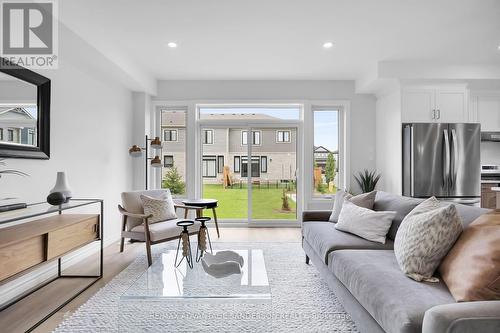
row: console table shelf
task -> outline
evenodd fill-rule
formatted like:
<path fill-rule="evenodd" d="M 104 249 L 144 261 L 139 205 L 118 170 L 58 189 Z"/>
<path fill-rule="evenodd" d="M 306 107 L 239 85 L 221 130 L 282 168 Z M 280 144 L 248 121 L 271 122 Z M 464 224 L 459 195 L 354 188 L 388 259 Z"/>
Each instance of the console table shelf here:
<path fill-rule="evenodd" d="M 103 275 L 103 199 L 72 199 L 67 203 L 60 206 L 51 206 L 45 203 L 34 204 L 25 209 L 0 214 L 0 285 L 16 278 L 49 262 L 57 260 L 57 272 L 54 272 L 54 276 L 35 288 L 0 306 L 0 325 L 8 323 L 11 315 L 17 307 L 25 308 L 27 301 L 37 294 L 43 294 L 45 288 L 50 288 L 56 282 L 68 279 L 72 279 L 81 283 L 84 287 L 76 288 L 78 292 L 58 306 L 48 307 L 48 313 L 42 318 L 33 319 L 34 323 L 27 331 L 32 330 L 100 279 Z M 99 261 L 99 273 L 88 275 L 69 275 L 63 274 L 62 260 L 63 256 L 93 242 L 99 242 L 100 246 Z M 69 210 L 93 204 L 100 205 L 100 214 L 77 214 L 65 213 Z M 50 216 L 37 218 L 44 215 Z"/>

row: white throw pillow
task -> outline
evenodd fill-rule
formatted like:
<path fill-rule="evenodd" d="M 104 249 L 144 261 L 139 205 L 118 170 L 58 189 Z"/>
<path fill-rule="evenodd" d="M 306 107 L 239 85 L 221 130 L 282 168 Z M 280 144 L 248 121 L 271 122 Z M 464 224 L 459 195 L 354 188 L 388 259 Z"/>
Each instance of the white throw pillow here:
<path fill-rule="evenodd" d="M 353 196 L 352 195 L 344 191 L 345 190 L 338 189 L 335 195 L 333 208 L 329 220 L 331 222 L 337 223 L 345 198 L 349 198 Z"/>
<path fill-rule="evenodd" d="M 397 232 L 395 239 L 394 250 L 397 261 L 403 272 L 409 277 L 417 281 L 437 282 L 440 279 L 433 277 L 434 272 L 462 232 L 462 224 L 455 205 L 450 205 L 442 207 L 436 198 L 431 197 L 413 209 L 403 220 Z"/>
<path fill-rule="evenodd" d="M 144 195 L 140 195 L 141 200 L 143 205 L 145 215 L 154 215 L 149 219 L 149 223 L 152 223 L 169 220 L 177 218 L 174 203 L 171 194 L 166 192 L 160 197 L 156 198 Z"/>
<path fill-rule="evenodd" d="M 386 240 L 386 236 L 389 230 L 393 220 L 397 213 L 393 211 L 375 211 L 358 206 L 348 200 L 345 200 L 336 225 L 335 228 L 339 230 L 351 233 L 368 240 L 380 243 L 385 244 Z"/>

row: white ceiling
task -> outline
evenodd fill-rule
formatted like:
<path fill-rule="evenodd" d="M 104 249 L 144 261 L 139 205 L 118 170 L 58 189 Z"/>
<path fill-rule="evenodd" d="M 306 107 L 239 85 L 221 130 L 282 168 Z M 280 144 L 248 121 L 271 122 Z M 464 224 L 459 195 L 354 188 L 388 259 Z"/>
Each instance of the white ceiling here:
<path fill-rule="evenodd" d="M 326 0 L 322 1 L 266 0 L 221 0 L 217 1 L 167 0 L 65 0 L 59 2 L 61 22 L 109 57 L 120 54 L 155 79 L 359 79 L 371 71 L 382 61 L 419 61 L 465 65 L 500 65 L 500 0 L 406 0 Z M 324 41 L 333 41 L 336 45 L 330 49 L 321 48 Z M 170 41 L 177 41 L 178 47 L 172 50 L 165 45 Z"/>

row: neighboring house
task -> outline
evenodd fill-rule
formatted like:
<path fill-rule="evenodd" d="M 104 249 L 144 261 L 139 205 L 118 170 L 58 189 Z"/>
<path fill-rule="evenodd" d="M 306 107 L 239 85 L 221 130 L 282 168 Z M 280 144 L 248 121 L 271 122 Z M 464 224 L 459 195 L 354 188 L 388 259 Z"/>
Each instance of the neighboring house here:
<path fill-rule="evenodd" d="M 18 144 L 33 145 L 37 145 L 37 137 L 36 132 L 37 120 L 27 111 L 23 108 L 19 107 L 0 107 L 0 141 L 5 142 Z"/>
<path fill-rule="evenodd" d="M 250 134 L 246 129 L 238 128 L 203 128 L 200 134 L 203 155 L 201 168 L 204 182 L 221 183 L 224 166 L 228 166 L 232 177 L 236 181 L 248 177 L 248 171 L 256 180 L 286 181 L 295 179 L 296 165 L 296 130 L 292 128 L 265 128 L 254 130 Z M 185 179 L 184 161 L 185 157 L 185 115 L 179 116 L 174 114 L 169 115 L 168 120 L 162 120 L 162 131 L 164 143 L 163 161 L 165 169 L 175 166 Z M 260 114 L 213 114 L 204 116 L 211 119 L 249 119 L 254 120 L 275 119 L 271 116 Z M 247 143 L 250 139 L 252 143 L 252 155 L 249 162 L 247 154 Z"/>
<path fill-rule="evenodd" d="M 314 157 L 315 165 L 320 168 L 321 168 L 323 175 L 326 166 L 326 162 L 329 154 L 332 153 L 334 158 L 337 163 L 338 159 L 338 150 L 332 151 L 322 146 L 315 146 L 314 149 Z M 336 163 L 336 168 L 338 171 L 338 166 Z"/>

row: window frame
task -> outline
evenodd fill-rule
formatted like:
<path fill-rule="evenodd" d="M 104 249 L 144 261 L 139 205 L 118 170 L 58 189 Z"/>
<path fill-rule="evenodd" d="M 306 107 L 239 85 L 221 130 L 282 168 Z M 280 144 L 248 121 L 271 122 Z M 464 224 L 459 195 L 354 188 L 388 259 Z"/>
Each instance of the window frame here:
<path fill-rule="evenodd" d="M 163 141 L 166 142 L 178 142 L 178 136 L 179 132 L 178 129 L 174 129 L 164 128 L 163 131 Z M 166 132 L 170 132 L 170 137 L 172 137 L 172 133 L 176 132 L 175 133 L 175 140 L 167 140 L 165 137 Z"/>
<path fill-rule="evenodd" d="M 163 158 L 163 167 L 166 168 L 170 168 L 174 167 L 174 156 L 172 155 L 164 155 Z M 166 160 L 166 158 L 171 158 L 172 162 L 171 165 L 167 165 Z"/>
<path fill-rule="evenodd" d="M 203 129 L 202 144 L 205 145 L 213 145 L 215 141 L 215 133 L 214 129 Z M 210 132 L 211 132 L 211 142 L 206 142 L 204 141 L 208 138 L 207 137 L 206 133 Z"/>
<path fill-rule="evenodd" d="M 14 142 L 14 129 L 8 128 L 7 131 L 7 141 L 10 142 Z"/>
<path fill-rule="evenodd" d="M 234 156 L 233 159 L 233 172 L 236 173 L 241 173 L 241 157 L 239 156 Z M 237 169 L 235 168 L 238 167 Z"/>
<path fill-rule="evenodd" d="M 217 156 L 215 155 L 203 155 L 202 158 L 202 171 L 201 169 L 202 177 L 205 178 L 217 178 Z M 205 171 L 204 163 L 209 161 L 212 162 L 214 162 L 214 175 L 208 175 L 208 171 L 209 169 L 207 164 L 207 175 L 204 175 Z"/>
<path fill-rule="evenodd" d="M 260 173 L 267 173 L 268 171 L 268 157 L 266 156 L 260 156 Z M 265 163 L 262 162 L 266 161 L 265 162 Z M 265 168 L 264 166 L 265 164 Z"/>
<path fill-rule="evenodd" d="M 285 143 L 286 144 L 291 143 L 291 131 L 289 130 L 284 130 L 278 129 L 280 130 L 276 130 L 276 143 L 281 144 Z M 279 138 L 280 133 L 283 133 L 283 141 L 280 141 Z M 285 140 L 285 133 L 288 133 L 288 140 Z"/>
<path fill-rule="evenodd" d="M 261 146 L 262 144 L 262 130 L 252 130 L 252 146 Z M 243 146 L 247 146 L 248 142 L 248 130 L 241 130 L 241 136 L 240 145 Z M 258 138 L 259 136 L 259 144 L 255 143 L 255 138 L 254 134 L 258 132 L 259 133 Z M 244 137 L 244 133 L 246 133 L 246 141 L 245 143 L 243 139 Z"/>
<path fill-rule="evenodd" d="M 217 173 L 222 174 L 224 171 L 224 164 L 225 160 L 224 155 L 217 155 Z M 222 159 L 222 164 L 221 161 L 221 157 Z"/>

